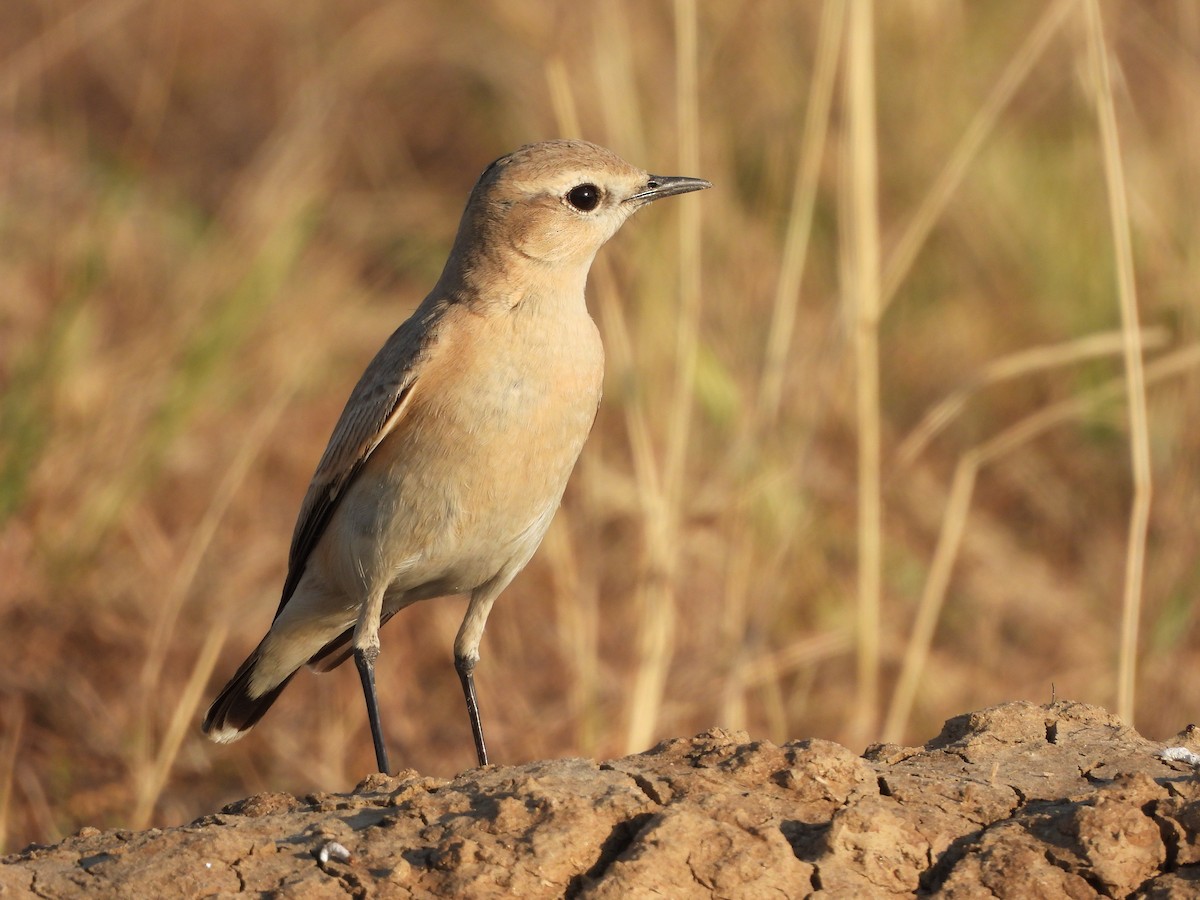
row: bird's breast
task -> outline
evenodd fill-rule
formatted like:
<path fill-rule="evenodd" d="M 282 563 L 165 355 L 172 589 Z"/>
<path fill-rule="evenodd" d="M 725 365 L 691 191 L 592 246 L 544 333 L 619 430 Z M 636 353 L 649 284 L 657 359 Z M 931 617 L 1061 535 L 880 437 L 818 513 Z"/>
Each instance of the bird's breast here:
<path fill-rule="evenodd" d="M 591 429 L 600 397 L 603 375 L 603 351 L 595 326 L 582 308 L 577 314 L 553 316 L 539 311 L 516 312 L 491 324 L 495 327 L 477 332 L 462 369 L 469 374 L 455 400 L 440 415 L 450 420 L 462 451 L 474 457 L 481 477 L 479 486 L 495 497 L 499 508 L 524 506 L 523 496 L 536 505 L 556 503 Z"/>
<path fill-rule="evenodd" d="M 462 321 L 460 328 L 448 329 L 414 388 L 413 403 L 404 420 L 373 453 L 355 488 L 372 499 L 360 505 L 360 532 L 366 541 L 393 548 L 391 565 L 405 567 L 405 578 L 416 582 L 436 580 L 440 593 L 470 590 L 516 558 L 527 559 L 544 535 L 590 430 L 599 402 L 603 376 L 603 349 L 595 326 L 580 302 L 580 315 L 547 317 L 539 315 Z M 370 533 L 387 539 L 375 542 Z"/>

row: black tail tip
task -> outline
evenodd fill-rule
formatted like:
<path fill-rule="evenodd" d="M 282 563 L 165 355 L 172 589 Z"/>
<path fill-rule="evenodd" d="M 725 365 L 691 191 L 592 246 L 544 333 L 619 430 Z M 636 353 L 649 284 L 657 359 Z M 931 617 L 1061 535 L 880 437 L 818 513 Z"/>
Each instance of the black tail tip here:
<path fill-rule="evenodd" d="M 293 677 L 294 672 L 272 689 L 258 696 L 253 696 L 250 691 L 250 683 L 257 659 L 257 651 L 245 661 L 212 703 L 202 723 L 202 731 L 213 741 L 221 744 L 235 742 L 259 721 Z"/>

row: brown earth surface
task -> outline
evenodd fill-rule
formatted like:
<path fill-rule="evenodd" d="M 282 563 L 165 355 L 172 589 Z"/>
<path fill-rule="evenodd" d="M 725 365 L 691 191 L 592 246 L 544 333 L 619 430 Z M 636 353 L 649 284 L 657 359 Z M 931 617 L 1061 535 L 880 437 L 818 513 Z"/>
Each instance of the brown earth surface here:
<path fill-rule="evenodd" d="M 53 846 L 32 846 L 0 864 L 0 896 L 190 897 L 247 894 L 316 897 L 848 897 L 1200 897 L 1200 783 L 1190 766 L 1157 757 L 1163 745 L 1146 739 L 1102 709 L 1066 701 L 1040 706 L 1020 701 L 953 718 L 925 747 L 873 746 L 862 757 L 830 741 L 806 740 L 779 745 L 720 730 L 669 741 L 638 755 L 601 763 L 576 758 L 473 770 L 447 782 L 410 771 L 368 778 L 349 794 L 258 794 L 186 826 L 140 832 L 85 830 Z M 1168 745 L 1195 746 L 1191 727 Z"/>

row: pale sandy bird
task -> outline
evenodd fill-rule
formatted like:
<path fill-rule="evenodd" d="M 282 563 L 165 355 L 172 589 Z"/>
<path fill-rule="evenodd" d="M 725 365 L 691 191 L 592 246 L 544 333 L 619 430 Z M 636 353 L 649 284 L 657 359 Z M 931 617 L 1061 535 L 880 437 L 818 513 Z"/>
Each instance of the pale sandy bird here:
<path fill-rule="evenodd" d="M 463 688 L 480 766 L 488 764 L 473 677 L 485 624 L 495 599 L 534 554 L 548 528 L 595 417 L 601 393 L 604 348 L 583 300 L 586 278 L 596 252 L 636 210 L 657 199 L 712 186 L 699 178 L 652 176 L 593 143 L 559 140 L 528 145 L 488 165 L 469 197 L 448 261 L 434 289 L 377 353 L 352 392 L 303 500 L 293 537 L 281 601 L 271 629 L 210 706 L 202 728 L 215 742 L 235 741 L 258 721 L 301 666 L 327 672 L 353 655 L 361 677 L 379 770 L 390 771 L 373 678 L 381 625 L 403 608 L 422 599 L 470 593 L 469 605 L 453 646 L 455 663 Z"/>

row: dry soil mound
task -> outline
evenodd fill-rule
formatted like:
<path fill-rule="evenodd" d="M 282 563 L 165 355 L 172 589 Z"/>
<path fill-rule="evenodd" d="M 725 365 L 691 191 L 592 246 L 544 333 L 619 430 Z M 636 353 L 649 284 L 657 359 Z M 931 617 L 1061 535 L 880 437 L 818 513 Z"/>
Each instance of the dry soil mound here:
<path fill-rule="evenodd" d="M 0 864 L 0 895 L 11 896 L 189 897 L 251 893 L 307 897 L 513 896 L 526 897 L 881 897 L 920 894 L 960 897 L 1200 897 L 1200 789 L 1191 768 L 1156 757 L 1161 745 L 1148 741 L 1102 709 L 1066 702 L 1043 706 L 1014 703 L 951 719 L 925 748 L 874 747 L 861 757 L 836 744 L 815 740 L 776 745 L 721 730 L 666 742 L 645 753 L 604 763 L 573 759 L 473 770 L 447 782 L 410 772 L 366 779 L 351 795 L 256 795 L 185 827 L 139 832 L 86 830 L 52 847 L 31 847 Z"/>

